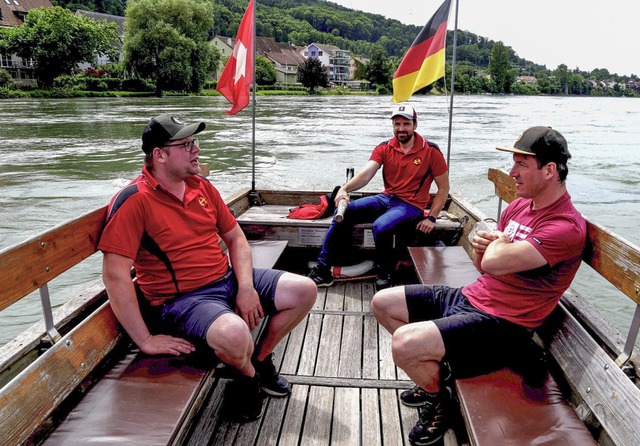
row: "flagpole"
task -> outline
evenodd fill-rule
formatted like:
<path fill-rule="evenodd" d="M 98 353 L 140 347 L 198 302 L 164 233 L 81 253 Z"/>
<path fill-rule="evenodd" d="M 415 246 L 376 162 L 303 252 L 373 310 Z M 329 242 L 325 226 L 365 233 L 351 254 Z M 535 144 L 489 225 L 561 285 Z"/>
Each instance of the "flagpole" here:
<path fill-rule="evenodd" d="M 256 127 L 256 63 L 257 41 L 256 16 L 256 1 L 254 1 L 252 14 L 253 18 L 253 49 L 252 53 L 253 79 L 253 91 L 252 132 L 252 171 L 251 192 L 256 192 L 255 175 L 255 161 L 256 141 L 255 137 Z"/>
<path fill-rule="evenodd" d="M 456 59 L 457 37 L 458 18 L 458 14 L 459 0 L 456 0 L 456 6 L 454 26 L 454 31 L 452 57 L 452 71 L 451 80 L 450 95 L 449 118 L 448 138 L 447 155 L 447 165 L 450 171 L 451 134 L 452 136 L 452 121 L 453 111 L 454 91 L 455 75 Z"/>

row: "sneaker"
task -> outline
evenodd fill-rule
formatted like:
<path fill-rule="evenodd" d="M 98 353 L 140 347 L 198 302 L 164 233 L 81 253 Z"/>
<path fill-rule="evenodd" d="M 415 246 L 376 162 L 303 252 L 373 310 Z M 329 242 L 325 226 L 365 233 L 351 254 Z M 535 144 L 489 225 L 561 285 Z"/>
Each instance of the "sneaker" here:
<path fill-rule="evenodd" d="M 253 421 L 259 419 L 263 413 L 263 396 L 260 390 L 260 383 L 257 375 L 252 378 L 244 376 L 230 382 L 225 391 L 225 412 L 229 414 L 231 418 L 241 422 Z"/>
<path fill-rule="evenodd" d="M 411 407 L 418 407 L 425 403 L 429 394 L 426 390 L 417 385 L 412 388 L 404 391 L 400 395 L 401 402 L 405 405 Z M 446 362 L 442 362 L 440 372 L 441 376 L 440 380 L 442 388 L 447 387 L 452 392 L 453 387 L 451 370 L 449 364 Z"/>
<path fill-rule="evenodd" d="M 417 446 L 422 446 L 431 445 L 439 441 L 444 435 L 448 427 L 449 406 L 451 401 L 451 394 L 450 389 L 445 387 L 442 391 L 436 394 L 429 393 L 424 404 L 418 408 L 419 420 L 409 433 L 409 440 L 412 445 Z"/>
<path fill-rule="evenodd" d="M 321 287 L 329 287 L 334 283 L 334 279 L 330 269 L 331 268 L 316 266 L 311 269 L 308 277 L 312 279 L 316 286 Z"/>
<path fill-rule="evenodd" d="M 288 395 L 291 391 L 291 384 L 283 377 L 279 373 L 276 369 L 273 363 L 273 354 L 271 354 L 262 361 L 254 361 L 254 366 L 258 375 L 260 376 L 261 387 L 264 392 L 272 396 L 281 397 Z"/>
<path fill-rule="evenodd" d="M 377 279 L 375 283 L 376 289 L 378 291 L 389 287 L 392 285 L 391 274 L 387 273 L 382 273 L 384 274 L 379 274 Z"/>

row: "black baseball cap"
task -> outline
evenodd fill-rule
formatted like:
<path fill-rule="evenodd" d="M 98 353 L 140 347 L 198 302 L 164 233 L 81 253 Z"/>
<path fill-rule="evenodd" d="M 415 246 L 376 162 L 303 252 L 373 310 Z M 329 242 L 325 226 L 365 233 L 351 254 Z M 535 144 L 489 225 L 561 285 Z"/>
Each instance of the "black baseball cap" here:
<path fill-rule="evenodd" d="M 182 122 L 177 116 L 170 114 L 162 114 L 151 119 L 143 131 L 142 138 L 142 150 L 147 154 L 151 153 L 155 147 L 163 147 L 168 141 L 177 140 L 196 134 L 204 130 L 207 125 L 203 122 L 188 125 Z"/>
<path fill-rule="evenodd" d="M 513 148 L 496 147 L 497 150 L 505 151 L 530 156 L 536 156 L 545 159 L 552 159 L 566 162 L 572 155 L 569 153 L 566 139 L 557 131 L 548 126 L 535 126 L 526 130 L 520 135 L 515 143 Z"/>

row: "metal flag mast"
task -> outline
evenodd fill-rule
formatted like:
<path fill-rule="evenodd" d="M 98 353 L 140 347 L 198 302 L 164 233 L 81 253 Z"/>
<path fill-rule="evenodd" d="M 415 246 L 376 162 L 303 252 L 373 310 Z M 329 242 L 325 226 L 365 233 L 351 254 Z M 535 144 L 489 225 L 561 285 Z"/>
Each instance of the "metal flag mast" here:
<path fill-rule="evenodd" d="M 252 172 L 251 189 L 249 195 L 249 200 L 251 205 L 263 205 L 265 203 L 261 195 L 257 192 L 255 178 L 256 172 L 255 152 L 256 154 L 256 85 L 256 63 L 257 41 L 256 6 L 256 1 L 252 1 L 252 23 L 253 31 L 252 35 L 253 43 L 253 48 L 251 56 L 252 60 L 253 79 L 252 80 Z"/>
<path fill-rule="evenodd" d="M 459 0 L 456 0 L 455 16 L 454 25 L 453 45 L 452 54 L 452 69 L 450 93 L 449 118 L 448 133 L 447 158 L 446 163 L 450 171 L 450 158 L 451 146 L 452 124 L 453 108 L 455 75 L 456 59 L 457 38 L 458 16 L 458 12 Z"/>

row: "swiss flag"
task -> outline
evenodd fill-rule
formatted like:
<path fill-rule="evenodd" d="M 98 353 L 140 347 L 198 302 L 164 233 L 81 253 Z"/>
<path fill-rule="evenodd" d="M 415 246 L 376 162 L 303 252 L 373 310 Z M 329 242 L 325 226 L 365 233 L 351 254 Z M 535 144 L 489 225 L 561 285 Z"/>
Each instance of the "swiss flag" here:
<path fill-rule="evenodd" d="M 233 53 L 229 58 L 218 82 L 217 89 L 232 105 L 231 109 L 227 110 L 226 114 L 231 115 L 235 114 L 243 109 L 249 104 L 250 92 L 250 86 L 253 81 L 254 25 L 254 0 L 250 0 L 242 20 L 239 28 Z"/>

